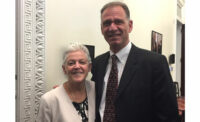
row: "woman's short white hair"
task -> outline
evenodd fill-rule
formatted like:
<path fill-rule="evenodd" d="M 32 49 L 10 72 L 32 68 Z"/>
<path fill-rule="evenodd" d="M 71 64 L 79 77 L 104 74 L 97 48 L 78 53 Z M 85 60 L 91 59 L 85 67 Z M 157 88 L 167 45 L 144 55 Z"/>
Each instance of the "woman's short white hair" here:
<path fill-rule="evenodd" d="M 64 53 L 63 58 L 63 66 L 65 63 L 69 53 L 72 52 L 80 50 L 84 52 L 86 55 L 89 63 L 91 63 L 91 58 L 88 50 L 87 47 L 80 43 L 76 42 L 74 43 L 70 43 L 72 44 L 68 45 Z"/>

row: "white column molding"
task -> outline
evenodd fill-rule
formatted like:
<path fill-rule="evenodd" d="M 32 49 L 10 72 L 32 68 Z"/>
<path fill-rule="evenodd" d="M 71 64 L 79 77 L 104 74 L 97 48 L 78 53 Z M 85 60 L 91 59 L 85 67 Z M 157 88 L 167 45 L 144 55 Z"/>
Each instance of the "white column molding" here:
<path fill-rule="evenodd" d="M 177 20 L 182 23 L 184 23 L 183 17 L 182 13 L 183 14 L 182 10 L 183 11 L 182 9 L 185 3 L 185 0 L 177 0 Z"/>
<path fill-rule="evenodd" d="M 38 112 L 39 103 L 41 95 L 44 93 L 45 83 L 44 79 L 45 71 L 45 34 L 45 0 L 18 0 L 16 9 L 17 13 L 16 18 L 16 67 L 16 119 L 17 122 L 35 122 L 36 117 Z"/>
<path fill-rule="evenodd" d="M 181 7 L 182 8 L 184 6 L 185 2 L 185 0 L 177 0 L 177 5 Z"/>

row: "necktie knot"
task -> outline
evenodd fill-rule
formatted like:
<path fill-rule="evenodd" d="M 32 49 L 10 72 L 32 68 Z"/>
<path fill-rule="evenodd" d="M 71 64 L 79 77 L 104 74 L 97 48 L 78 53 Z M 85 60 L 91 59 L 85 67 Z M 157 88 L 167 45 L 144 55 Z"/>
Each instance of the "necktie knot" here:
<path fill-rule="evenodd" d="M 113 55 L 111 56 L 112 60 L 112 64 L 115 64 L 116 63 L 118 58 L 117 57 L 116 55 Z"/>

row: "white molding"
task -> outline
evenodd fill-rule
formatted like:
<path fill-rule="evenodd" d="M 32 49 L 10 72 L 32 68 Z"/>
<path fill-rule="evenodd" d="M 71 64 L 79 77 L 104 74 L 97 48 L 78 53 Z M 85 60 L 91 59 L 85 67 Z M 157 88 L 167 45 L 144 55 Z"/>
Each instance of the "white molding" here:
<path fill-rule="evenodd" d="M 177 15 L 176 13 L 177 18 L 176 16 L 177 20 L 181 23 L 184 23 L 184 19 L 182 14 L 184 13 L 182 11 L 184 10 L 182 10 L 185 3 L 185 1 L 183 0 L 177 0 L 177 8 L 176 6 L 177 10 Z"/>
<path fill-rule="evenodd" d="M 44 93 L 45 83 L 44 79 L 45 71 L 45 34 L 45 0 L 17 0 L 17 5 L 16 9 L 17 13 L 16 20 L 17 27 L 16 38 L 16 56 L 16 61 L 17 69 L 16 76 L 17 74 L 16 85 L 16 121 L 19 122 L 35 122 L 36 117 L 38 112 L 39 103 L 41 95 Z"/>
<path fill-rule="evenodd" d="M 178 21 L 182 24 L 184 24 L 184 22 L 181 18 L 177 16 L 177 21 Z"/>
<path fill-rule="evenodd" d="M 184 6 L 185 2 L 184 0 L 177 0 L 177 5 L 181 8 Z"/>

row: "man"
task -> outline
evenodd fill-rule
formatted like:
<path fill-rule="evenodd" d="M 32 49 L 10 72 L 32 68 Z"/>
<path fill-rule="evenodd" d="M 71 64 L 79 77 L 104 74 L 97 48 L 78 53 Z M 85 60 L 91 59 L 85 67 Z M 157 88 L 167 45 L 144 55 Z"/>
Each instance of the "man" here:
<path fill-rule="evenodd" d="M 130 20 L 130 16 L 128 8 L 124 3 L 118 2 L 112 2 L 107 4 L 102 8 L 101 13 L 101 30 L 104 37 L 110 47 L 110 51 L 103 54 L 94 59 L 92 71 L 93 76 L 92 78 L 96 83 L 96 122 L 176 122 L 177 120 L 178 114 L 176 97 L 166 58 L 162 55 L 157 54 L 137 47 L 129 41 L 129 34 L 132 30 L 132 20 Z M 116 56 L 111 56 L 114 54 Z"/>

